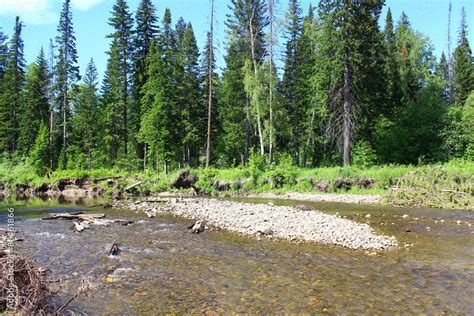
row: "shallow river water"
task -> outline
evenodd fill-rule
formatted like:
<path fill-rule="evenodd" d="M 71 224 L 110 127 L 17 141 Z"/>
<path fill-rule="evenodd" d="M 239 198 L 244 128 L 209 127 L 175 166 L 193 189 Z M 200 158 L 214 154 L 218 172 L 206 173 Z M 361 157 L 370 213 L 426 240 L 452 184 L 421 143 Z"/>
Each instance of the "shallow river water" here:
<path fill-rule="evenodd" d="M 68 307 L 72 312 L 90 314 L 220 313 L 227 312 L 272 313 L 282 312 L 297 313 L 390 314 L 474 314 L 474 213 L 428 209 L 402 209 L 383 206 L 375 206 L 303 202 L 316 209 L 369 223 L 380 233 L 396 236 L 401 245 L 400 249 L 371 253 L 312 243 L 299 244 L 244 236 L 213 230 L 198 235 L 190 234 L 186 228 L 190 221 L 170 216 L 151 218 L 128 211 L 115 211 L 81 206 L 43 204 L 25 206 L 15 205 L 16 228 L 25 240 L 16 243 L 17 250 L 34 259 L 39 266 L 48 266 L 53 272 L 54 278 L 64 278 L 75 273 L 80 274 L 66 282 L 56 303 L 59 307 L 75 293 L 80 283 L 80 276 L 86 275 L 97 287 L 86 296 L 81 295 Z M 73 211 L 105 212 L 107 217 L 134 220 L 131 226 L 115 224 L 108 227 L 96 226 L 79 234 L 70 230 L 72 222 L 62 220 L 46 221 L 39 219 L 49 213 Z M 108 252 L 113 242 L 119 243 L 122 250 L 118 257 L 110 257 Z M 0 228 L 6 228 L 6 204 L 2 204 L 0 215 Z M 294 205 L 302 202 L 274 200 L 274 204 Z M 268 203 L 269 200 L 247 200 L 253 203 Z"/>

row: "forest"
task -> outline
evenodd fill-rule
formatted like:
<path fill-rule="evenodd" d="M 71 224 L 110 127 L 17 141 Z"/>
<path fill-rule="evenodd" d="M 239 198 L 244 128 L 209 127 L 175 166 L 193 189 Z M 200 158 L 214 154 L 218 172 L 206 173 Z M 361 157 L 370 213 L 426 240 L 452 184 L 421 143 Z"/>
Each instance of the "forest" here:
<path fill-rule="evenodd" d="M 23 22 L 18 16 L 11 36 L 0 29 L 0 148 L 2 163 L 29 165 L 40 176 L 59 170 L 117 169 L 132 172 L 147 170 L 166 173 L 183 167 L 199 168 L 207 167 L 228 168 L 247 165 L 251 157 L 260 157 L 268 166 L 285 160 L 297 167 L 400 165 L 418 165 L 447 162 L 456 159 L 472 161 L 474 154 L 474 74 L 473 57 L 469 42 L 466 12 L 462 10 L 456 38 L 438 61 L 429 38 L 413 28 L 407 15 L 393 17 L 390 9 L 381 17 L 385 1 L 340 1 L 322 0 L 310 6 L 305 17 L 299 0 L 290 0 L 283 16 L 274 16 L 275 0 L 229 0 L 231 12 L 226 18 L 225 65 L 219 71 L 216 64 L 214 2 L 209 5 L 209 29 L 205 49 L 199 50 L 191 22 L 173 16 L 168 8 L 160 19 L 151 0 L 142 0 L 134 12 L 124 0 L 115 0 L 108 22 L 114 31 L 104 39 L 110 42 L 107 69 L 101 81 L 92 56 L 86 69 L 79 70 L 71 0 L 64 0 L 56 36 L 39 51 L 35 62 L 27 65 L 24 57 Z M 277 29 L 284 28 L 284 53 L 280 61 L 276 56 Z"/>

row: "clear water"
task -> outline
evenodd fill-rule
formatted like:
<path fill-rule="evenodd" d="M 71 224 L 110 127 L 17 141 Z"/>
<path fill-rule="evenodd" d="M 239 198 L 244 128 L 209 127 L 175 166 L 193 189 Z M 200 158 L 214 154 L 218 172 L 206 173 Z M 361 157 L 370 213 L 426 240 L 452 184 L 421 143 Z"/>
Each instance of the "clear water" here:
<path fill-rule="evenodd" d="M 48 266 L 54 273 L 53 278 L 64 277 L 76 272 L 80 275 L 88 274 L 98 288 L 78 298 L 67 308 L 74 312 L 93 314 L 203 313 L 210 314 L 228 312 L 271 313 L 285 312 L 292 313 L 331 313 L 410 314 L 417 313 L 440 314 L 474 314 L 474 213 L 428 209 L 401 209 L 383 206 L 371 206 L 330 203 L 304 203 L 316 209 L 341 215 L 362 222 L 369 222 L 378 232 L 396 236 L 401 244 L 415 244 L 411 247 L 374 254 L 312 243 L 298 244 L 281 241 L 262 240 L 214 230 L 197 235 L 190 234 L 187 228 L 189 221 L 169 216 L 150 219 L 134 212 L 90 209 L 80 205 L 53 205 L 42 202 L 36 205 L 16 206 L 16 227 L 26 240 L 17 243 L 18 250 L 36 261 L 37 265 Z M 39 218 L 51 212 L 68 212 L 73 210 L 105 212 L 108 218 L 132 219 L 135 223 L 130 226 L 93 227 L 81 233 L 70 231 L 71 221 L 44 221 Z M 76 292 L 81 278 L 75 277 L 66 282 L 56 303 L 59 307 Z M 108 252 L 114 240 L 121 245 L 122 251 L 118 257 L 108 257 Z M 0 229 L 6 225 L 5 204 L 0 214 Z M 303 204 L 295 201 L 271 201 L 276 204 Z M 269 200 L 245 200 L 254 203 L 267 203 Z"/>

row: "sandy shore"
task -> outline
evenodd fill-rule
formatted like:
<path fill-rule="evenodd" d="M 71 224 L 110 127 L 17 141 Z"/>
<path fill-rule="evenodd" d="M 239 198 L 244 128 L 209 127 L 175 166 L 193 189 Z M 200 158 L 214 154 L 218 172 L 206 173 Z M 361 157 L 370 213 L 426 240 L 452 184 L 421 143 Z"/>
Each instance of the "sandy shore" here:
<path fill-rule="evenodd" d="M 353 249 L 365 249 L 376 250 L 392 248 L 398 246 L 397 241 L 386 236 L 378 235 L 369 225 L 356 222 L 336 216 L 323 213 L 318 211 L 304 210 L 292 207 L 278 206 L 267 204 L 255 204 L 209 199 L 195 198 L 191 199 L 173 198 L 163 198 L 155 201 L 117 202 L 114 207 L 146 212 L 150 216 L 163 212 L 169 212 L 176 215 L 204 222 L 209 225 L 230 231 L 255 236 L 266 236 L 270 238 L 279 238 L 294 241 L 307 241 L 342 246 Z"/>

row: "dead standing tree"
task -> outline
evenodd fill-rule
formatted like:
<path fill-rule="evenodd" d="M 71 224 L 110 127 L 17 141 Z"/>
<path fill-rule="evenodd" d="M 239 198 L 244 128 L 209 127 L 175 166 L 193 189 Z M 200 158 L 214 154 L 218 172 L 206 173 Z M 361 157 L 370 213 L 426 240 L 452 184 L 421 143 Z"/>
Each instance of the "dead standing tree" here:
<path fill-rule="evenodd" d="M 213 45 L 214 27 L 214 0 L 211 0 L 210 17 L 209 47 L 208 78 L 209 91 L 208 92 L 208 112 L 207 135 L 206 158 L 206 168 L 208 168 L 210 164 L 211 148 L 211 140 L 212 118 L 212 107 L 213 85 L 213 61 L 214 55 L 213 57 L 214 49 Z"/>

